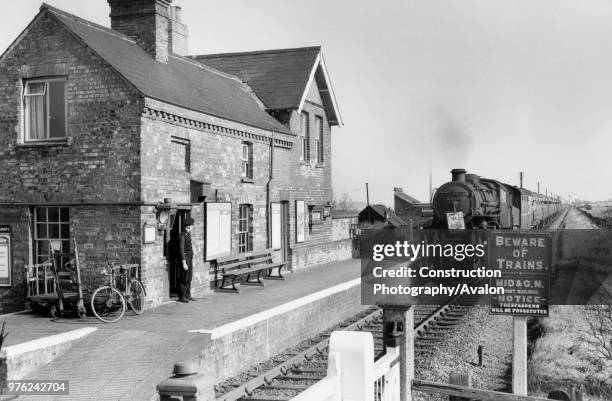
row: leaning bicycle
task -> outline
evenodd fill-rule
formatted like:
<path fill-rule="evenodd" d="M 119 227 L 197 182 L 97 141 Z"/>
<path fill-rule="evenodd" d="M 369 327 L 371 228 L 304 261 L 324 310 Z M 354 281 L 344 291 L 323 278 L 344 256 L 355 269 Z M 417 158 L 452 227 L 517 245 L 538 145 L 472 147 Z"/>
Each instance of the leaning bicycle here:
<path fill-rule="evenodd" d="M 110 265 L 101 273 L 109 277 L 108 284 L 100 287 L 93 293 L 91 299 L 91 308 L 94 315 L 100 320 L 104 322 L 111 323 L 115 322 L 122 318 L 125 313 L 127 305 L 138 315 L 142 314 L 144 310 L 146 293 L 144 285 L 136 277 L 137 270 L 139 266 L 138 264 L 126 264 L 118 266 Z"/>

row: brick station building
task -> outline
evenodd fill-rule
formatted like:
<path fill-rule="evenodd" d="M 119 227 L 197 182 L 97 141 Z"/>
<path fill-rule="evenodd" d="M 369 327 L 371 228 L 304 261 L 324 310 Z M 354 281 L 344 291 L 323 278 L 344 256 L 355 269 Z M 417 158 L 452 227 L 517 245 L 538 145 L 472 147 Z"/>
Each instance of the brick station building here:
<path fill-rule="evenodd" d="M 31 22 L 0 57 L 0 194 L 0 313 L 24 307 L 24 265 L 46 261 L 49 257 L 49 240 L 61 240 L 63 253 L 73 253 L 76 242 L 82 267 L 96 276 L 108 262 L 141 264 L 139 274 L 146 287 L 148 307 L 167 301 L 176 290 L 173 245 L 186 215 L 196 220 L 192 233 L 195 250 L 193 292 L 197 297 L 214 289 L 211 260 L 217 255 L 272 248 L 291 270 L 351 257 L 348 224 L 328 217 L 331 198 L 331 127 L 342 124 L 320 47 L 316 47 L 187 57 L 187 28 L 180 20 L 180 8 L 171 6 L 171 0 L 109 0 L 111 30 L 44 4 Z"/>

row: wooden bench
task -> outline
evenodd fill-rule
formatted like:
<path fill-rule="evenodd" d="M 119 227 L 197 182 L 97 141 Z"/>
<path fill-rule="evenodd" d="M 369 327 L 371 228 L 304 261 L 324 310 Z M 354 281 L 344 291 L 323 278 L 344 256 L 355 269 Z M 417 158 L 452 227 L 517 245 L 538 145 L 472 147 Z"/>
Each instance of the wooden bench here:
<path fill-rule="evenodd" d="M 280 280 L 284 280 L 281 269 L 285 266 L 285 262 L 273 262 L 273 249 L 264 249 L 266 250 L 231 255 L 217 258 L 216 261 L 216 273 L 217 277 L 221 274 L 221 285 L 216 289 L 219 291 L 240 293 L 236 286 L 236 280 L 243 275 L 247 277 L 241 284 L 263 286 L 262 278 Z M 277 269 L 276 274 L 272 274 L 274 269 Z M 232 287 L 225 287 L 227 283 Z"/>

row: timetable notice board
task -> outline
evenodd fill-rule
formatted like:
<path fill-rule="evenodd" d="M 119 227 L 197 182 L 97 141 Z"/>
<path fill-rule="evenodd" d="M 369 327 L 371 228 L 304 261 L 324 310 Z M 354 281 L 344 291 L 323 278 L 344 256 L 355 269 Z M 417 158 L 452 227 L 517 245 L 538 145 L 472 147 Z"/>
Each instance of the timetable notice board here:
<path fill-rule="evenodd" d="M 11 286 L 11 268 L 12 264 L 11 245 L 11 233 L 10 226 L 4 225 L 0 225 L 0 286 Z"/>

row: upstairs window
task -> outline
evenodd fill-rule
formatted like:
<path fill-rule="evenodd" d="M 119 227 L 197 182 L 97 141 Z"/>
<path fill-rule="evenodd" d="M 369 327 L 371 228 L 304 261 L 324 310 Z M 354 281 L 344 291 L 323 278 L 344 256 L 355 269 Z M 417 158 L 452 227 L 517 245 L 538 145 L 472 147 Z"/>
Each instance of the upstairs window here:
<path fill-rule="evenodd" d="M 301 152 L 300 161 L 310 161 L 310 137 L 309 120 L 309 116 L 307 112 L 302 112 L 300 116 L 300 126 L 301 148 Z"/>
<path fill-rule="evenodd" d="M 190 141 L 187 139 L 171 136 L 171 156 L 170 163 L 173 168 L 180 171 L 189 172 L 191 171 L 190 148 Z"/>
<path fill-rule="evenodd" d="M 315 116 L 315 139 L 316 157 L 317 163 L 321 163 L 324 161 L 323 140 L 323 119 L 319 116 Z"/>
<path fill-rule="evenodd" d="M 25 81 L 24 85 L 24 99 L 25 141 L 35 141 L 56 140 L 66 137 L 66 80 L 63 78 L 54 78 L 52 79 L 38 79 Z"/>
<path fill-rule="evenodd" d="M 242 142 L 242 174 L 243 178 L 253 179 L 253 144 L 249 142 Z"/>

